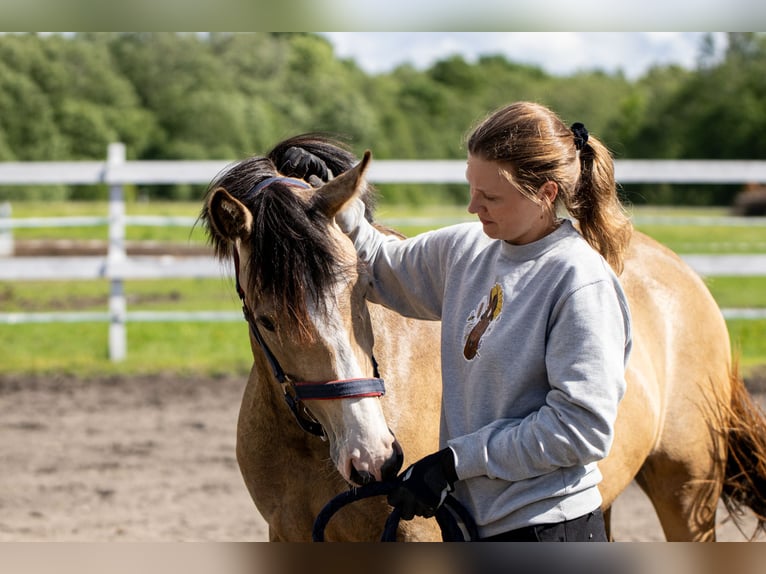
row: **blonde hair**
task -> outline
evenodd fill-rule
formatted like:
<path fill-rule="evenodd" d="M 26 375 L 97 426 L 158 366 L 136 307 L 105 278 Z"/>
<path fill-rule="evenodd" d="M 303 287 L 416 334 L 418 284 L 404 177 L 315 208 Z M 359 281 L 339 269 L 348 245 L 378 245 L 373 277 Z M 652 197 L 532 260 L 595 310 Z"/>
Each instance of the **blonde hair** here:
<path fill-rule="evenodd" d="M 614 175 L 614 161 L 608 149 L 596 138 L 588 134 L 583 138 L 578 129 L 578 138 L 554 112 L 544 106 L 529 102 L 516 102 L 494 112 L 479 124 L 467 138 L 468 153 L 486 160 L 505 164 L 524 195 L 537 202 L 543 201 L 537 196 L 541 188 L 547 181 L 554 181 L 558 187 L 557 199 L 579 224 L 580 232 L 590 245 L 601 254 L 618 274 L 622 272 L 625 253 L 632 234 L 632 224 L 618 197 Z"/>

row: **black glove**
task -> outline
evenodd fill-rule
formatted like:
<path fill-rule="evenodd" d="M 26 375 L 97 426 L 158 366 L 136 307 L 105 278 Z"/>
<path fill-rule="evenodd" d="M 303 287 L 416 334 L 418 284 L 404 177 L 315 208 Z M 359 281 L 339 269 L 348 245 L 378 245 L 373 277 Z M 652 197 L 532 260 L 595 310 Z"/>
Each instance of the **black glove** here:
<path fill-rule="evenodd" d="M 458 479 L 455 468 L 455 462 L 452 450 L 448 447 L 423 458 L 413 464 L 398 477 L 396 486 L 388 496 L 388 503 L 400 510 L 402 519 L 410 520 L 416 515 L 427 517 L 433 516 L 449 492 L 453 490 L 454 484 Z"/>
<path fill-rule="evenodd" d="M 326 183 L 330 177 L 330 173 L 324 161 L 317 156 L 300 147 L 291 147 L 286 150 L 277 167 L 280 173 L 286 176 L 299 178 L 309 181 L 310 177 L 313 176 Z"/>

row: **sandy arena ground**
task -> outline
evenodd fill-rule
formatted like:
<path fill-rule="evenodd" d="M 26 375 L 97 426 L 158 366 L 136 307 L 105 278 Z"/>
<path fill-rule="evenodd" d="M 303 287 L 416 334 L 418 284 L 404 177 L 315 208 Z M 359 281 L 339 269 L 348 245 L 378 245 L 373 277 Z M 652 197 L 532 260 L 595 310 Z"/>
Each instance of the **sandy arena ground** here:
<path fill-rule="evenodd" d="M 245 380 L 236 377 L 206 378 L 197 376 L 117 377 L 89 380 L 66 377 L 0 376 L 0 541 L 122 541 L 143 542 L 166 541 L 267 541 L 267 528 L 252 503 L 239 474 L 234 452 L 236 419 Z M 658 523 L 644 495 L 633 485 L 619 498 L 613 513 L 617 541 L 663 541 Z M 719 539 L 727 541 L 746 540 L 722 511 Z"/>

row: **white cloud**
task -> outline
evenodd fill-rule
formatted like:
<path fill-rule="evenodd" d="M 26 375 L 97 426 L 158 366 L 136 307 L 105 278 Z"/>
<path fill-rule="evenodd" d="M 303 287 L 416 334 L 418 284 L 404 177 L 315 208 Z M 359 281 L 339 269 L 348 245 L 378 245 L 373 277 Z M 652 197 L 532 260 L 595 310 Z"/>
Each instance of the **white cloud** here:
<path fill-rule="evenodd" d="M 389 71 L 399 64 L 408 63 L 422 69 L 437 60 L 457 53 L 473 63 L 480 55 L 502 54 L 512 61 L 540 66 L 549 73 L 563 75 L 582 70 L 600 69 L 609 72 L 621 70 L 630 78 L 637 78 L 653 65 L 675 63 L 691 69 L 695 64 L 703 33 L 690 32 L 323 32 L 333 42 L 338 56 L 353 59 L 368 73 L 379 73 Z M 719 48 L 724 47 L 725 39 L 721 33 L 715 33 Z"/>

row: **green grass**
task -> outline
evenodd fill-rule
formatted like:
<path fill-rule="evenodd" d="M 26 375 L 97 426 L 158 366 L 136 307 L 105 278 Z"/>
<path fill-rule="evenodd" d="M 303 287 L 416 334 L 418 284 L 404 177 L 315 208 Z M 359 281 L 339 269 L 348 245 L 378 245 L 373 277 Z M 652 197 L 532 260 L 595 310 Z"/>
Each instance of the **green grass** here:
<path fill-rule="evenodd" d="M 234 323 L 127 323 L 127 359 L 115 364 L 108 359 L 108 327 L 106 323 L 0 325 L 0 346 L 3 358 L 0 362 L 0 373 L 68 373 L 80 375 L 96 375 L 118 373 L 194 372 L 211 374 L 228 373 L 248 373 L 252 362 L 245 320 Z"/>
<path fill-rule="evenodd" d="M 707 277 L 705 282 L 720 308 L 766 308 L 766 277 L 746 276 L 729 277 L 725 276 Z"/>
<path fill-rule="evenodd" d="M 719 254 L 724 253 L 761 253 L 766 252 L 766 227 L 705 226 L 687 225 L 637 225 L 637 229 L 659 241 L 677 253 Z"/>
<path fill-rule="evenodd" d="M 130 280 L 124 282 L 124 293 L 127 299 L 129 311 L 169 311 L 174 310 L 197 311 L 203 310 L 216 311 L 238 311 L 241 307 L 232 279 L 223 278 L 217 279 Z M 108 305 L 109 287 L 108 279 L 88 281 L 32 281 L 0 283 L 0 312 L 105 311 Z"/>
<path fill-rule="evenodd" d="M 128 323 L 128 358 L 117 365 L 108 360 L 108 324 L 99 323 L 0 325 L 0 372 L 70 372 L 79 374 L 177 372 L 248 372 L 252 360 L 245 321 L 230 323 Z M 127 281 L 125 287 L 129 311 L 168 311 L 195 310 L 238 311 L 240 306 L 232 280 L 222 277 L 218 279 L 191 279 Z M 0 282 L 0 312 L 107 311 L 109 285 L 106 280 L 97 281 L 21 282 Z M 640 229 L 680 253 L 765 252 L 766 228 L 639 225 Z M 411 207 L 380 204 L 377 218 L 410 236 L 447 223 L 474 220 L 464 207 L 450 205 Z M 766 307 L 766 277 L 716 277 L 705 280 L 720 307 Z M 728 324 L 733 346 L 739 352 L 743 371 L 766 362 L 766 320 L 729 320 Z M 18 202 L 13 205 L 13 217 L 47 217 L 77 215 L 107 216 L 107 202 L 58 203 Z M 186 244 L 205 242 L 202 228 L 146 227 L 128 227 L 128 240 L 146 240 Z M 20 239 L 62 238 L 106 240 L 107 228 L 95 227 L 49 229 L 16 229 L 13 234 Z M 197 217 L 200 203 L 149 202 L 127 204 L 127 215 L 159 215 Z M 725 210 L 719 209 L 641 207 L 632 210 L 638 216 L 670 215 L 683 217 L 725 215 Z M 403 225 L 401 219 L 424 218 L 419 222 Z"/>
<path fill-rule="evenodd" d="M 722 207 L 676 207 L 636 206 L 629 209 L 636 222 L 636 228 L 657 240 L 679 254 L 702 253 L 766 253 L 766 227 L 761 226 L 711 225 L 666 225 L 642 223 L 641 219 L 666 217 L 679 218 L 708 218 L 730 216 L 729 210 Z"/>
<path fill-rule="evenodd" d="M 108 324 L 103 322 L 0 325 L 0 372 L 62 372 L 86 375 L 110 373 L 201 372 L 212 374 L 224 372 L 248 373 L 252 360 L 246 324 L 243 320 L 235 322 L 208 323 L 180 322 L 141 323 L 129 321 L 127 327 L 127 359 L 119 363 L 110 362 L 108 355 Z M 241 307 L 232 279 L 192 279 L 125 281 L 124 288 L 129 311 L 239 311 Z M 108 308 L 109 283 L 105 280 L 92 281 L 50 282 L 0 282 L 0 313 L 79 311 L 105 312 Z"/>
<path fill-rule="evenodd" d="M 742 372 L 745 376 L 752 368 L 766 365 L 766 320 L 728 320 L 727 324 L 734 354 L 738 357 Z"/>

